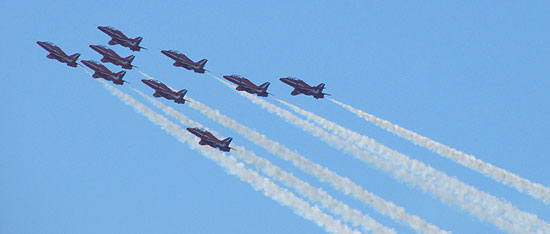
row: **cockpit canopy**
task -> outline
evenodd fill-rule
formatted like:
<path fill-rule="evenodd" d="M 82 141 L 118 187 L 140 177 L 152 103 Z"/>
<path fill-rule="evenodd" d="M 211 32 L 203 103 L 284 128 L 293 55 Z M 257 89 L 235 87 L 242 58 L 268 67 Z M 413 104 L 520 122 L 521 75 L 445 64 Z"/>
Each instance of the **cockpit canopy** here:
<path fill-rule="evenodd" d="M 115 31 L 119 31 L 119 30 L 113 27 L 109 26 L 105 26 L 105 28 Z"/>
<path fill-rule="evenodd" d="M 54 43 L 45 41 L 43 43 L 47 44 L 51 46 L 56 46 Z"/>

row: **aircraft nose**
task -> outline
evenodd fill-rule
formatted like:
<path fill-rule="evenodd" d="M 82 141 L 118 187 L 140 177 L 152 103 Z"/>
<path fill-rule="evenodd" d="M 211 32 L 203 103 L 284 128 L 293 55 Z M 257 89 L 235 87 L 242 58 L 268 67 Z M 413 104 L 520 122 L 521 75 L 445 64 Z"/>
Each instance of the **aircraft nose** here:
<path fill-rule="evenodd" d="M 161 50 L 161 54 L 162 53 L 166 55 L 168 55 L 168 51 L 164 50 Z"/>

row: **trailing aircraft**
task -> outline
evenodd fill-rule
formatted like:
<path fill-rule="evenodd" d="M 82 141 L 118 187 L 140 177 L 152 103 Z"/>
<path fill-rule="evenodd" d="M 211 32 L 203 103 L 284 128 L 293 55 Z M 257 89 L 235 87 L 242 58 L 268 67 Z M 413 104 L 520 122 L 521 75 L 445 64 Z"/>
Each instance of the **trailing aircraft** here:
<path fill-rule="evenodd" d="M 264 83 L 259 86 L 257 86 L 247 79 L 243 77 L 236 75 L 224 75 L 222 77 L 231 82 L 237 85 L 236 90 L 240 91 L 244 91 L 249 93 L 251 94 L 255 94 L 258 96 L 266 97 L 268 96 L 267 89 L 270 84 L 271 83 L 267 82 Z"/>
<path fill-rule="evenodd" d="M 108 26 L 98 26 L 97 28 L 112 38 L 108 43 L 110 45 L 116 45 L 118 44 L 124 47 L 128 47 L 129 48 L 133 51 L 140 51 L 140 49 L 146 49 L 146 48 L 139 46 L 139 45 L 143 38 L 141 37 L 137 37 L 132 39 L 127 37 L 120 31 L 112 27 Z"/>
<path fill-rule="evenodd" d="M 206 64 L 207 60 L 208 59 L 203 59 L 197 62 L 193 62 L 193 61 L 183 54 L 177 51 L 173 50 L 161 50 L 162 53 L 175 61 L 173 65 L 177 67 L 182 67 L 188 70 L 192 70 L 197 73 L 201 73 L 201 74 L 205 73 L 204 65 Z"/>
<path fill-rule="evenodd" d="M 186 100 L 183 98 L 187 92 L 187 90 L 183 89 L 177 92 L 173 90 L 164 84 L 162 82 L 151 79 L 147 80 L 148 79 L 142 79 L 141 81 L 147 85 L 155 90 L 154 97 L 163 97 L 170 100 L 174 100 L 175 102 L 180 104 L 184 104 Z"/>
<path fill-rule="evenodd" d="M 201 139 L 199 142 L 200 145 L 208 145 L 214 148 L 218 148 L 220 150 L 224 152 L 229 152 L 231 148 L 230 149 L 229 145 L 232 140 L 231 136 L 223 140 L 220 140 L 214 136 L 209 132 L 203 129 L 199 128 L 187 128 L 187 130 Z"/>
<path fill-rule="evenodd" d="M 108 62 L 112 63 L 112 64 L 120 66 L 125 69 L 131 69 L 135 66 L 131 65 L 131 64 L 135 57 L 134 55 L 131 55 L 125 58 L 124 58 L 120 56 L 114 51 L 104 46 L 98 45 L 89 45 L 89 47 L 101 54 L 103 57 L 100 61 L 105 63 Z"/>
<path fill-rule="evenodd" d="M 127 81 L 125 81 L 122 79 L 126 72 L 127 71 L 123 71 L 116 73 L 112 72 L 103 65 L 98 62 L 90 60 L 82 60 L 81 62 L 85 65 L 94 70 L 94 74 L 91 76 L 94 78 L 102 78 L 106 80 L 111 81 L 115 84 L 120 85 Z"/>
<path fill-rule="evenodd" d="M 81 54 L 77 53 L 69 56 L 57 46 L 50 42 L 40 41 L 36 41 L 37 44 L 49 52 L 49 53 L 46 57 L 50 59 L 55 59 L 59 61 L 59 62 L 66 63 L 68 66 L 75 67 L 78 65 L 77 60 Z"/>
<path fill-rule="evenodd" d="M 324 93 L 322 92 L 325 86 L 324 82 L 314 87 L 308 85 L 308 84 L 301 80 L 292 77 L 288 77 L 286 78 L 279 78 L 282 82 L 295 88 L 294 89 L 290 94 L 294 96 L 299 94 L 303 94 L 311 96 L 313 96 L 315 99 L 324 98 L 325 95 L 329 95 L 331 94 Z"/>

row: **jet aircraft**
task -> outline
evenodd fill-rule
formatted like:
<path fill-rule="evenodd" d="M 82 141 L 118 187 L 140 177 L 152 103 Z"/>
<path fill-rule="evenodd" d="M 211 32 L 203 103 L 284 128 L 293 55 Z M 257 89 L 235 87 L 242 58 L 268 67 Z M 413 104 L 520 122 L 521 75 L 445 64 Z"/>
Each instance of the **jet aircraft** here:
<path fill-rule="evenodd" d="M 192 70 L 197 73 L 201 73 L 201 74 L 205 73 L 204 65 L 206 64 L 207 60 L 203 59 L 197 62 L 194 62 L 188 58 L 188 57 L 181 53 L 177 51 L 173 50 L 161 50 L 162 53 L 175 61 L 173 65 L 177 67 L 182 67 L 188 70 Z"/>
<path fill-rule="evenodd" d="M 180 104 L 184 104 L 186 100 L 183 98 L 187 92 L 187 90 L 183 89 L 177 92 L 173 90 L 164 84 L 162 82 L 151 79 L 142 79 L 141 81 L 147 85 L 155 90 L 154 97 L 163 97 L 170 100 L 174 100 L 175 102 Z"/>
<path fill-rule="evenodd" d="M 108 62 L 112 63 L 112 64 L 120 66 L 125 69 L 132 69 L 134 66 L 130 63 L 134 60 L 135 56 L 133 55 L 127 56 L 129 57 L 124 58 L 120 56 L 114 51 L 104 46 L 98 45 L 89 45 L 89 47 L 101 54 L 103 57 L 100 61 L 105 63 Z"/>
<path fill-rule="evenodd" d="M 229 145 L 232 140 L 231 136 L 223 140 L 218 139 L 209 132 L 203 129 L 199 128 L 187 128 L 187 130 L 201 139 L 199 142 L 200 145 L 208 145 L 214 148 L 218 148 L 220 150 L 224 152 L 229 152 L 231 148 L 230 149 Z"/>
<path fill-rule="evenodd" d="M 140 51 L 140 49 L 146 49 L 146 48 L 139 46 L 139 45 L 143 38 L 141 37 L 137 37 L 132 39 L 127 37 L 120 31 L 112 27 L 106 26 L 98 26 L 97 28 L 112 38 L 108 43 L 109 45 L 113 45 L 120 44 L 121 46 L 130 48 L 133 51 Z"/>
<path fill-rule="evenodd" d="M 74 55 L 69 56 L 62 50 L 57 46 L 50 42 L 40 41 L 36 41 L 37 44 L 49 52 L 49 53 L 46 57 L 50 59 L 55 59 L 59 61 L 59 62 L 66 63 L 68 66 L 75 67 L 78 65 L 77 60 L 81 54 L 77 53 L 73 54 Z"/>
<path fill-rule="evenodd" d="M 270 84 L 271 83 L 267 82 L 264 83 L 259 86 L 257 86 L 247 79 L 243 77 L 236 75 L 224 75 L 223 78 L 237 85 L 236 90 L 241 91 L 245 91 L 251 94 L 256 94 L 257 96 L 266 97 L 268 96 L 267 89 Z"/>
<path fill-rule="evenodd" d="M 293 87 L 294 87 L 294 90 L 290 94 L 294 96 L 299 94 L 303 94 L 311 96 L 313 96 L 315 99 L 324 98 L 325 95 L 329 95 L 331 94 L 324 93 L 322 92 L 324 88 L 325 84 L 323 83 L 322 83 L 317 86 L 313 87 L 308 85 L 308 84 L 301 80 L 292 77 L 288 77 L 286 78 L 282 78 L 278 79 L 280 80 L 284 83 Z"/>
<path fill-rule="evenodd" d="M 120 85 L 127 81 L 125 81 L 122 79 L 126 72 L 127 71 L 123 71 L 116 73 L 112 72 L 103 65 L 98 62 L 90 60 L 82 60 L 81 62 L 85 65 L 94 70 L 94 74 L 91 76 L 94 78 L 102 78 L 106 80 L 111 81 L 115 84 Z"/>

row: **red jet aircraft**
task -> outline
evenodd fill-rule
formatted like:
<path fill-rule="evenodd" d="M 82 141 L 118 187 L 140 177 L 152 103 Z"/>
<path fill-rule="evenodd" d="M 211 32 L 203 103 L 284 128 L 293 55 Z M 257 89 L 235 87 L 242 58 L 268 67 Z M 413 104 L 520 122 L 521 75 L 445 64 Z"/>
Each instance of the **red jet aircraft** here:
<path fill-rule="evenodd" d="M 163 97 L 170 100 L 173 100 L 177 103 L 184 104 L 186 100 L 183 98 L 187 92 L 187 90 L 183 89 L 177 92 L 174 91 L 170 88 L 161 82 L 152 79 L 146 80 L 148 79 L 142 79 L 141 81 L 147 85 L 155 90 L 154 97 Z"/>
<path fill-rule="evenodd" d="M 104 46 L 98 45 L 89 45 L 89 47 L 101 54 L 103 57 L 100 61 L 105 63 L 108 62 L 112 63 L 112 64 L 120 66 L 125 69 L 132 69 L 133 65 L 130 63 L 134 60 L 135 56 L 133 55 L 127 56 L 129 57 L 124 58 L 120 56 L 114 51 Z"/>
<path fill-rule="evenodd" d="M 126 36 L 120 31 L 112 27 L 106 26 L 98 26 L 97 28 L 112 38 L 108 43 L 109 45 L 113 45 L 120 44 L 121 46 L 130 48 L 133 51 L 140 51 L 140 49 L 147 49 L 138 45 L 142 41 L 143 37 L 137 37 L 133 39 L 129 38 Z"/>
<path fill-rule="evenodd" d="M 120 85 L 127 81 L 122 80 L 123 76 L 125 75 L 126 71 L 122 71 L 117 73 L 112 72 L 103 65 L 98 62 L 89 60 L 82 60 L 81 62 L 85 65 L 94 70 L 94 74 L 91 76 L 94 78 L 103 78 L 106 80 L 111 81 L 115 84 Z"/>
<path fill-rule="evenodd" d="M 232 140 L 231 136 L 223 140 L 218 139 L 209 132 L 203 129 L 197 128 L 187 128 L 187 130 L 201 139 L 199 142 L 200 145 L 208 145 L 214 148 L 218 148 L 220 150 L 225 152 L 229 152 L 231 148 L 230 149 L 229 145 Z"/>
<path fill-rule="evenodd" d="M 303 94 L 311 96 L 313 96 L 315 99 L 324 98 L 325 95 L 329 95 L 331 94 L 324 93 L 322 92 L 324 88 L 325 84 L 323 83 L 322 83 L 317 86 L 313 87 L 308 85 L 308 84 L 301 80 L 295 78 L 289 77 L 285 78 L 281 78 L 278 80 L 280 80 L 284 83 L 294 87 L 294 90 L 290 94 L 294 96 L 299 94 Z"/>
<path fill-rule="evenodd" d="M 236 90 L 241 91 L 245 91 L 251 94 L 256 94 L 257 96 L 266 97 L 268 96 L 267 89 L 270 84 L 269 82 L 266 82 L 259 86 L 257 86 L 245 78 L 237 75 L 224 75 L 223 78 L 237 85 Z"/>
<path fill-rule="evenodd" d="M 62 50 L 51 42 L 36 41 L 37 44 L 49 52 L 49 53 L 46 57 L 50 59 L 55 59 L 59 61 L 59 62 L 66 63 L 68 66 L 75 67 L 77 66 L 77 60 L 81 54 L 77 53 L 73 54 L 74 55 L 69 56 Z"/>
<path fill-rule="evenodd" d="M 161 52 L 175 61 L 173 65 L 177 67 L 182 67 L 188 70 L 192 70 L 197 73 L 201 73 L 201 74 L 205 73 L 204 65 L 206 64 L 207 60 L 203 59 L 195 63 L 186 56 L 183 54 L 177 51 L 173 50 L 161 50 Z"/>

